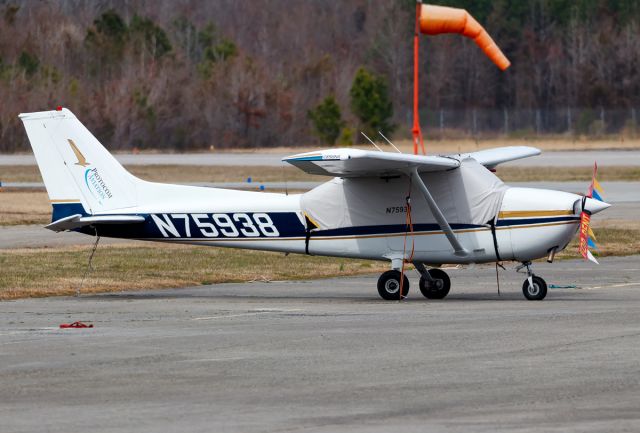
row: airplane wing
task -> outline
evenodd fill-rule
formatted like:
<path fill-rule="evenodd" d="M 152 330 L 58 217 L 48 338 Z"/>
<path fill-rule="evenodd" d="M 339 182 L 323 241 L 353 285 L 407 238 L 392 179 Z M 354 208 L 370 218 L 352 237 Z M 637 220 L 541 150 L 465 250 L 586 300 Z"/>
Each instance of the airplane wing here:
<path fill-rule="evenodd" d="M 475 159 L 476 161 L 489 169 L 493 169 L 499 164 L 506 162 L 538 155 L 541 153 L 540 149 L 527 146 L 510 146 L 506 147 L 501 147 L 483 150 L 475 152 L 456 155 L 449 155 L 450 157 L 462 160 L 464 159 L 471 158 Z"/>
<path fill-rule="evenodd" d="M 324 150 L 299 154 L 284 158 L 283 161 L 287 162 L 310 174 L 350 177 L 408 175 L 412 177 L 420 188 L 427 203 L 438 224 L 458 256 L 465 256 L 470 253 L 459 241 L 429 190 L 419 174 L 423 172 L 432 172 L 452 170 L 458 168 L 463 160 L 472 158 L 490 170 L 501 163 L 540 154 L 540 150 L 532 147 L 522 146 L 513 146 L 485 150 L 471 153 L 442 156 L 427 156 L 385 152 L 379 152 L 345 148 Z"/>
<path fill-rule="evenodd" d="M 144 222 L 145 220 L 144 216 L 130 215 L 116 215 L 94 216 L 87 216 L 83 217 L 80 213 L 59 219 L 44 227 L 56 232 L 78 228 L 89 225 L 102 224 L 117 224 L 140 223 Z"/>
<path fill-rule="evenodd" d="M 345 148 L 337 148 L 299 154 L 283 158 L 283 161 L 287 162 L 310 174 L 344 177 L 389 176 L 406 174 L 415 168 L 420 172 L 443 171 L 458 168 L 460 164 L 458 158 L 449 157 L 413 155 L 387 152 L 369 151 Z"/>
<path fill-rule="evenodd" d="M 445 171 L 459 167 L 461 160 L 472 158 L 489 169 L 495 168 L 497 164 L 538 155 L 542 152 L 537 148 L 526 146 L 508 146 L 461 154 L 455 154 L 443 156 L 427 156 L 344 148 L 322 150 L 298 154 L 284 158 L 283 161 L 287 162 L 310 174 L 344 177 L 389 176 L 406 173 L 414 168 L 421 172 Z"/>

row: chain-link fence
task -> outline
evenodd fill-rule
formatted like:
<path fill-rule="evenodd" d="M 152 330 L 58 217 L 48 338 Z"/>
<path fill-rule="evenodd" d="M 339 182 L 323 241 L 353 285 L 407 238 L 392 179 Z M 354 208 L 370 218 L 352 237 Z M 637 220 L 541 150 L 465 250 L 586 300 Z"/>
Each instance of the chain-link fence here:
<path fill-rule="evenodd" d="M 623 135 L 630 138 L 640 137 L 640 108 L 614 109 L 601 107 L 595 108 L 567 108 L 561 109 L 506 109 L 500 110 L 479 108 L 426 110 L 421 110 L 421 124 L 426 133 L 433 137 L 478 136 L 497 136 L 524 137 L 549 134 L 596 137 L 611 135 Z"/>

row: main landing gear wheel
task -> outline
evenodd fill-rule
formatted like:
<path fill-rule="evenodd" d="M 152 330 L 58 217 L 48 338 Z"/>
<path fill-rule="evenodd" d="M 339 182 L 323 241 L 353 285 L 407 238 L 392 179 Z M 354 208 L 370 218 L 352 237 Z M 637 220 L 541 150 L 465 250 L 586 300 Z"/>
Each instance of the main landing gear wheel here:
<path fill-rule="evenodd" d="M 547 293 L 547 285 L 544 279 L 537 276 L 532 276 L 532 285 L 529 284 L 529 280 L 527 279 L 524 281 L 522 290 L 525 297 L 529 300 L 540 300 L 544 299 Z"/>
<path fill-rule="evenodd" d="M 400 290 L 401 272 L 396 270 L 391 270 L 383 273 L 380 277 L 377 284 L 379 295 L 386 300 L 399 300 L 407 296 L 409 289 L 409 281 L 406 275 L 404 275 L 404 280 L 402 286 L 402 296 L 400 296 Z"/>
<path fill-rule="evenodd" d="M 450 284 L 450 279 L 446 272 L 436 268 L 428 270 L 429 274 L 434 281 L 429 281 L 423 275 L 419 281 L 419 287 L 422 294 L 429 299 L 442 299 L 446 297 L 450 290 L 451 282 Z"/>

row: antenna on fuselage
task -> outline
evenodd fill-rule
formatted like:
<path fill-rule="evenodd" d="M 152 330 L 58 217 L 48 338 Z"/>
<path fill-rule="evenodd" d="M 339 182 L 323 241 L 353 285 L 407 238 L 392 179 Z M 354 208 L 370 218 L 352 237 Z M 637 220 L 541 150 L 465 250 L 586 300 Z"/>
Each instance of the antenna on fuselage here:
<path fill-rule="evenodd" d="M 378 131 L 379 135 L 383 137 L 383 139 L 399 153 L 402 153 L 381 131 Z"/>
<path fill-rule="evenodd" d="M 368 137 L 365 133 L 361 131 L 361 134 L 375 147 L 378 151 L 383 152 L 375 143 L 375 142 Z"/>

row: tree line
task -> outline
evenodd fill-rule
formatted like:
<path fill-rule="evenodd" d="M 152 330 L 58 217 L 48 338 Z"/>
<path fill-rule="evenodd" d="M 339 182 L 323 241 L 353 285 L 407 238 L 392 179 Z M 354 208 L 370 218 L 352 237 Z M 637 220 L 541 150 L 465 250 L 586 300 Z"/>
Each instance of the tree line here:
<path fill-rule="evenodd" d="M 17 118 L 18 112 L 50 109 L 60 104 L 69 108 L 111 149 L 157 148 L 174 150 L 332 143 L 348 144 L 359 140 L 359 131 L 375 134 L 377 130 L 408 138 L 411 121 L 412 44 L 415 4 L 412 0 L 366 1 L 255 0 L 251 2 L 188 0 L 0 0 L 0 151 L 28 150 L 25 134 Z M 482 23 L 513 63 L 503 74 L 470 41 L 456 35 L 421 38 L 421 105 L 426 113 L 473 109 L 475 123 L 475 111 L 542 110 L 576 110 L 592 114 L 584 119 L 569 116 L 568 122 L 600 122 L 605 108 L 632 113 L 640 104 L 640 0 L 444 0 L 433 3 L 465 8 Z M 620 119 L 634 129 L 638 121 L 630 115 Z"/>

